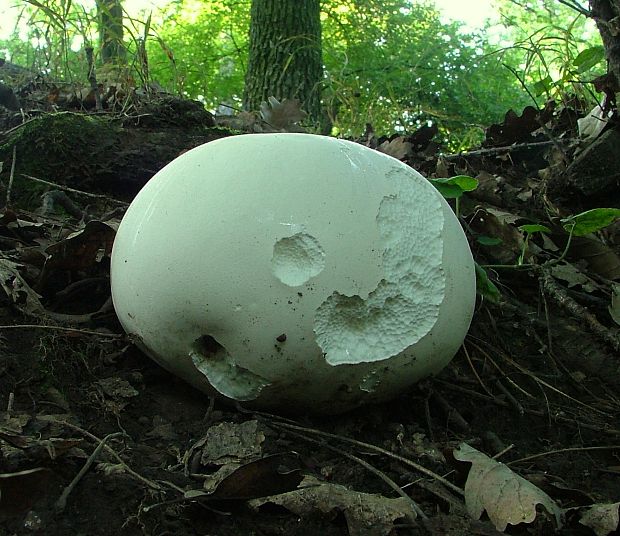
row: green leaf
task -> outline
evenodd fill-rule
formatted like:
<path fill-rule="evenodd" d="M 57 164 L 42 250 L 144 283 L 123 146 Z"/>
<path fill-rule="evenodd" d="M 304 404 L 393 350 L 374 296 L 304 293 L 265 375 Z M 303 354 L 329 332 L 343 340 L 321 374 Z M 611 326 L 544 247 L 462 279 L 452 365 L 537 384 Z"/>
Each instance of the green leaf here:
<path fill-rule="evenodd" d="M 547 77 L 534 83 L 532 87 L 533 92 L 535 96 L 539 96 L 551 90 L 553 85 L 553 80 L 551 76 L 547 76 Z"/>
<path fill-rule="evenodd" d="M 603 46 L 597 45 L 584 50 L 578 54 L 573 63 L 579 73 L 582 73 L 590 69 L 600 63 L 605 57 Z"/>
<path fill-rule="evenodd" d="M 471 191 L 475 190 L 478 186 L 478 180 L 469 176 L 465 175 L 460 175 L 445 179 L 436 179 L 442 181 L 446 181 L 451 184 L 455 184 L 459 186 L 463 191 Z"/>
<path fill-rule="evenodd" d="M 36 0 L 27 0 L 27 4 L 28 3 L 43 11 L 48 17 L 51 23 L 60 28 L 65 28 L 65 22 L 60 15 L 51 9 L 46 5 Z"/>
<path fill-rule="evenodd" d="M 445 198 L 458 198 L 462 196 L 464 192 L 475 190 L 478 185 L 478 181 L 474 178 L 464 175 L 461 175 L 449 178 L 442 178 L 428 179 Z"/>
<path fill-rule="evenodd" d="M 475 261 L 476 285 L 478 294 L 487 299 L 493 303 L 499 303 L 501 295 L 495 284 L 490 280 L 486 271 Z"/>
<path fill-rule="evenodd" d="M 494 246 L 499 245 L 503 243 L 502 239 L 494 237 L 484 236 L 480 236 L 476 238 L 476 240 L 479 244 L 486 246 Z"/>
<path fill-rule="evenodd" d="M 433 182 L 437 179 L 430 179 L 430 181 L 441 194 L 445 199 L 457 198 L 461 197 L 464 193 L 462 189 L 456 185 L 439 183 Z"/>
<path fill-rule="evenodd" d="M 537 232 L 546 233 L 551 233 L 551 230 L 546 226 L 539 224 L 526 224 L 518 227 L 519 230 L 528 234 L 532 234 Z"/>
<path fill-rule="evenodd" d="M 561 220 L 563 224 L 564 229 L 575 236 L 581 236 L 598 231 L 610 225 L 620 218 L 620 209 L 614 208 L 599 208 L 589 210 L 573 216 Z"/>
<path fill-rule="evenodd" d="M 143 37 L 145 44 L 147 40 L 148 40 L 151 26 L 152 14 L 150 11 L 146 21 L 144 25 Z"/>

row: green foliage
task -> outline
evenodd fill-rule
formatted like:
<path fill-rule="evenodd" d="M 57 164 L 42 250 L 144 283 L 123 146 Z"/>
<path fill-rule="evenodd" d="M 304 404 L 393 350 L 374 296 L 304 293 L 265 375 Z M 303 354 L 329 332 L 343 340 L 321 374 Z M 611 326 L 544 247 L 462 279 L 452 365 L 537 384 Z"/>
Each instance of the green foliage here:
<path fill-rule="evenodd" d="M 573 236 L 581 236 L 598 231 L 620 220 L 620 209 L 614 208 L 597 208 L 580 213 L 561 220 L 564 228 L 568 235 L 568 240 L 563 253 L 558 258 L 546 261 L 542 266 L 551 266 L 563 260 L 568 252 Z M 458 204 L 459 200 L 465 192 L 475 190 L 478 186 L 478 181 L 474 178 L 462 175 L 448 178 L 428 179 L 446 199 L 454 198 L 457 202 L 456 213 L 458 218 Z M 519 257 L 515 265 L 503 265 L 502 268 L 522 268 L 531 269 L 534 265 L 524 264 L 530 238 L 537 233 L 552 233 L 548 226 L 538 223 L 519 225 L 518 230 L 525 234 Z M 485 269 L 476 262 L 475 266 L 477 293 L 481 296 L 495 303 L 499 302 L 501 295 L 497 287 L 490 279 Z M 475 239 L 482 245 L 490 246 L 501 245 L 502 239 L 484 236 L 479 236 Z"/>
<path fill-rule="evenodd" d="M 601 64 L 605 58 L 604 46 L 600 45 L 596 45 L 591 47 L 590 47 L 583 50 L 577 55 L 573 61 L 573 65 L 577 70 L 578 73 L 583 73 Z"/>
<path fill-rule="evenodd" d="M 535 233 L 551 233 L 551 230 L 547 226 L 540 224 L 525 224 L 518 227 L 518 229 L 525 233 L 527 235 L 531 235 Z"/>
<path fill-rule="evenodd" d="M 525 96 L 510 72 L 503 68 L 482 36 L 464 34 L 457 23 L 443 24 L 438 12 L 430 6 L 401 0 L 344 0 L 339 2 L 326 2 L 323 26 L 324 54 L 327 75 L 325 97 L 330 109 L 339 111 L 334 120 L 340 132 L 348 135 L 363 132 L 366 123 L 371 123 L 377 132 L 411 131 L 430 121 L 437 122 L 453 149 L 457 150 L 480 141 L 485 126 L 500 119 L 506 111 L 506 103 L 518 107 L 526 102 Z"/>
<path fill-rule="evenodd" d="M 36 72 L 45 73 L 57 80 L 66 80 L 85 79 L 82 55 L 79 51 L 85 44 L 91 44 L 96 36 L 96 18 L 93 11 L 73 2 L 61 0 L 27 0 L 20 10 L 16 28 L 9 39 L 0 41 L 0 48 L 8 52 L 7 56 L 12 62 Z"/>
<path fill-rule="evenodd" d="M 562 220 L 562 223 L 565 230 L 575 236 L 581 236 L 598 231 L 612 224 L 620 218 L 620 209 L 614 208 L 598 208 L 583 212 L 579 214 L 571 216 Z"/>
<path fill-rule="evenodd" d="M 508 102 L 518 107 L 525 102 L 523 94 L 510 73 L 501 67 L 481 36 L 462 34 L 457 24 L 443 24 L 436 9 L 404 0 L 334 0 L 323 3 L 323 54 L 325 66 L 324 103 L 338 133 L 358 136 L 370 122 L 377 132 L 410 131 L 430 121 L 437 122 L 454 149 L 470 146 L 480 140 L 485 126 L 501 118 Z M 125 17 L 125 31 L 129 59 L 139 49 L 140 41 L 146 41 L 150 77 L 168 89 L 204 101 L 208 108 L 215 109 L 221 103 L 239 106 L 246 66 L 250 0 L 187 0 L 170 3 L 162 14 L 149 19 L 144 14 L 143 22 Z M 11 61 L 53 73 L 56 78 L 85 80 L 86 64 L 78 44 L 97 42 L 96 13 L 67 0 L 31 0 L 31 9 L 23 11 L 29 19 L 30 37 L 44 35 L 45 39 L 29 46 L 16 37 L 4 45 L 11 51 Z M 137 79 L 145 82 L 142 67 L 136 63 L 132 66 Z M 44 57 L 38 66 L 33 59 Z"/>
<path fill-rule="evenodd" d="M 574 93 L 588 97 L 584 82 L 604 70 L 603 52 L 598 34 L 586 25 L 585 18 L 555 0 L 534 1 L 498 0 L 510 42 L 492 46 L 483 33 L 467 34 L 458 23 L 445 23 L 433 5 L 406 0 L 326 0 L 322 2 L 323 55 L 325 70 L 322 102 L 334 125 L 334 133 L 359 137 L 369 122 L 378 134 L 411 131 L 430 122 L 437 123 L 448 150 L 457 151 L 477 145 L 489 124 L 500 121 L 509 107 L 519 111 L 534 98 L 540 102 Z M 125 13 L 124 30 L 129 72 L 139 84 L 155 81 L 170 91 L 203 101 L 208 109 L 215 110 L 221 103 L 240 109 L 247 61 L 248 35 L 251 0 L 172 0 L 161 11 L 132 18 Z M 54 80 L 78 81 L 87 86 L 87 66 L 83 47 L 98 43 L 98 23 L 95 8 L 78 0 L 27 0 L 20 13 L 27 26 L 1 45 L 10 61 L 51 75 Z M 143 48 L 149 65 L 140 60 Z"/>
<path fill-rule="evenodd" d="M 240 106 L 247 60 L 248 34 L 251 0 L 224 0 L 205 2 L 196 0 L 171 4 L 164 16 L 157 32 L 153 31 L 147 47 L 152 77 L 165 87 L 189 97 L 203 101 L 209 109 L 214 109 L 223 103 L 233 106 Z"/>
<path fill-rule="evenodd" d="M 499 291 L 488 278 L 485 268 L 526 269 L 550 268 L 564 260 L 568 254 L 573 236 L 580 236 L 599 231 L 612 224 L 620 219 L 620 209 L 614 208 L 595 208 L 561 220 L 564 229 L 569 235 L 563 251 L 558 257 L 547 260 L 539 266 L 537 265 L 524 263 L 530 238 L 536 233 L 551 233 L 551 228 L 541 224 L 525 224 L 517 228 L 524 233 L 523 245 L 517 262 L 512 265 L 494 265 L 483 267 L 476 264 L 476 272 L 478 293 L 493 300 L 500 297 Z M 484 245 L 498 245 L 502 240 L 496 242 L 488 237 L 478 237 L 477 241 Z"/>
<path fill-rule="evenodd" d="M 484 298 L 494 303 L 499 303 L 501 297 L 501 293 L 495 284 L 490 279 L 486 271 L 476 262 L 475 263 L 476 285 L 477 293 Z"/>
<path fill-rule="evenodd" d="M 478 180 L 468 176 L 461 175 L 448 178 L 434 178 L 428 179 L 445 198 L 454 198 L 456 199 L 460 197 L 466 192 L 475 190 L 478 186 Z"/>
<path fill-rule="evenodd" d="M 456 198 L 456 216 L 459 217 L 458 208 L 458 203 L 460 198 L 465 192 L 475 190 L 478 186 L 479 182 L 477 179 L 464 175 L 461 175 L 448 178 L 428 179 L 446 199 Z M 476 291 L 479 296 L 494 303 L 499 303 L 501 297 L 501 293 L 495 284 L 490 279 L 486 270 L 474 260 L 476 283 Z M 497 245 L 502 242 L 500 239 L 482 236 L 476 238 L 480 244 L 489 245 Z"/>
<path fill-rule="evenodd" d="M 525 235 L 520 255 L 517 262 L 519 266 L 523 265 L 528 246 L 529 241 L 532 235 L 536 233 L 551 233 L 551 230 L 547 226 L 540 224 L 525 224 L 518 227 L 519 230 L 526 234 Z"/>
<path fill-rule="evenodd" d="M 538 2 L 510 0 L 499 3 L 504 28 L 511 43 L 501 51 L 500 56 L 512 69 L 521 82 L 529 91 L 532 98 L 540 105 L 550 99 L 564 100 L 575 96 L 588 102 L 596 100 L 586 83 L 605 72 L 604 52 L 599 35 L 592 20 L 587 19 L 584 14 L 556 0 L 542 0 Z"/>
<path fill-rule="evenodd" d="M 484 246 L 495 246 L 500 245 L 503 243 L 502 239 L 496 237 L 482 236 L 477 236 L 476 241 L 480 244 Z"/>
<path fill-rule="evenodd" d="M 455 212 L 458 218 L 460 213 L 460 199 L 465 192 L 475 190 L 478 186 L 478 180 L 468 176 L 461 175 L 448 178 L 442 178 L 428 179 L 446 199 L 450 198 L 455 199 Z"/>

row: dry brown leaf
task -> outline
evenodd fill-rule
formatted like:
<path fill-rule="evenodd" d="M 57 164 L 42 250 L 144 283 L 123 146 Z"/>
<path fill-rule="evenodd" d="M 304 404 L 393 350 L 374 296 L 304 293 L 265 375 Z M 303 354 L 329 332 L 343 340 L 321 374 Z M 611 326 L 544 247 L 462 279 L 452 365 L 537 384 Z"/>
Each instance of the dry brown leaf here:
<path fill-rule="evenodd" d="M 23 312 L 30 315 L 43 313 L 44 309 L 40 301 L 41 296 L 34 291 L 28 284 L 21 275 L 19 271 L 20 265 L 6 258 L 0 258 L 0 287 L 2 287 L 11 301 Z"/>
<path fill-rule="evenodd" d="M 268 102 L 262 102 L 260 109 L 261 118 L 272 128 L 277 131 L 296 132 L 301 132 L 304 130 L 296 124 L 307 117 L 306 112 L 302 110 L 298 99 L 283 99 L 281 102 L 272 96 L 268 98 Z"/>
<path fill-rule="evenodd" d="M 591 142 L 599 136 L 608 124 L 612 114 L 612 111 L 603 111 L 598 103 L 590 112 L 588 115 L 577 120 L 579 136 L 587 142 Z"/>
<path fill-rule="evenodd" d="M 206 440 L 202 448 L 201 461 L 202 465 L 223 465 L 233 463 L 240 463 L 254 460 L 262 456 L 262 446 L 265 440 L 265 434 L 262 426 L 256 419 L 239 423 L 223 422 L 210 427 L 206 435 Z"/>
<path fill-rule="evenodd" d="M 411 153 L 412 145 L 410 142 L 406 141 L 404 137 L 400 136 L 388 142 L 387 140 L 377 147 L 377 150 L 388 155 L 403 161 Z"/>
<path fill-rule="evenodd" d="M 598 275 L 606 279 L 612 280 L 616 280 L 620 279 L 620 256 L 611 248 L 600 240 L 594 235 L 586 235 L 584 236 L 573 237 L 570 248 L 569 255 L 572 258 L 585 260 L 588 264 L 588 269 Z"/>
<path fill-rule="evenodd" d="M 540 504 L 554 517 L 558 528 L 562 527 L 562 511 L 551 498 L 544 492 L 525 479 L 511 471 L 507 466 L 494 460 L 465 443 L 461 443 L 454 453 L 455 459 L 472 463 L 465 487 L 465 500 L 467 509 L 470 516 L 475 519 L 479 519 L 485 510 L 490 520 L 499 531 L 504 531 L 508 524 L 515 525 L 522 523 L 532 523 L 537 515 L 536 506 Z"/>
<path fill-rule="evenodd" d="M 503 212 L 488 208 L 477 210 L 470 224 L 472 229 L 482 236 L 500 239 L 501 243 L 496 245 L 488 246 L 484 246 L 485 253 L 498 264 L 509 264 L 514 263 L 522 250 L 523 246 L 523 236 L 521 232 L 511 224 L 514 220 L 514 216 L 508 213 Z"/>
<path fill-rule="evenodd" d="M 597 283 L 575 267 L 573 264 L 567 263 L 560 263 L 551 267 L 551 274 L 557 279 L 559 279 L 567 283 L 568 288 L 579 286 L 586 292 L 590 293 L 595 291 L 601 287 Z"/>
<path fill-rule="evenodd" d="M 612 504 L 597 504 L 591 505 L 585 513 L 581 517 L 579 523 L 590 528 L 595 532 L 596 536 L 606 536 L 620 528 L 620 517 L 619 513 L 620 501 Z"/>
<path fill-rule="evenodd" d="M 299 516 L 307 516 L 316 515 L 317 511 L 328 514 L 335 510 L 343 512 L 348 528 L 348 533 L 352 536 L 386 536 L 393 533 L 395 521 L 401 519 L 411 522 L 417 517 L 410 502 L 403 498 L 387 498 L 379 495 L 357 492 L 340 485 L 322 482 L 308 475 L 299 485 L 299 489 L 283 494 L 250 501 L 250 507 L 256 509 L 266 504 L 275 504 L 283 507 Z"/>
<path fill-rule="evenodd" d="M 299 463 L 297 455 L 293 453 L 281 453 L 267 456 L 242 465 L 234 463 L 221 466 L 215 474 L 205 475 L 202 490 L 194 490 L 190 492 L 194 497 L 208 496 L 212 499 L 241 500 L 254 499 L 286 493 L 296 489 L 303 477 L 299 467 Z"/>
<path fill-rule="evenodd" d="M 55 269 L 76 270 L 90 268 L 103 257 L 110 255 L 116 231 L 111 225 L 95 220 L 87 222 L 84 228 L 70 235 L 60 242 L 51 245 L 45 250 L 49 255 L 45 266 L 47 270 Z"/>

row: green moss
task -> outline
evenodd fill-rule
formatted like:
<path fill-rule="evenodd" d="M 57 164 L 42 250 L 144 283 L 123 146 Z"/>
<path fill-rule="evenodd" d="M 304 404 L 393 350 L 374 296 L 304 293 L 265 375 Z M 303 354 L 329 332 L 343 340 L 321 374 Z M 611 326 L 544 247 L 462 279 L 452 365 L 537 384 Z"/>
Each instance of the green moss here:
<path fill-rule="evenodd" d="M 19 200 L 29 205 L 45 191 L 51 188 L 27 179 L 24 174 L 55 183 L 68 184 L 75 188 L 91 186 L 93 178 L 101 176 L 109 164 L 110 153 L 118 143 L 118 128 L 106 117 L 66 112 L 42 115 L 15 129 L 0 147 L 0 161 L 5 162 L 4 169 L 6 174 L 10 168 L 15 147 L 16 162 L 12 195 L 12 200 Z"/>

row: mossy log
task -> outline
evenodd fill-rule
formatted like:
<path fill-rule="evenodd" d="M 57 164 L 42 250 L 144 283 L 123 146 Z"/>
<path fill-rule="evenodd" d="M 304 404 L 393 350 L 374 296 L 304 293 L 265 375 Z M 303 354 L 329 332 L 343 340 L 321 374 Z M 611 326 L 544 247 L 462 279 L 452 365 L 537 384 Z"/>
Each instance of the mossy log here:
<path fill-rule="evenodd" d="M 129 201 L 156 172 L 183 152 L 196 146 L 232 134 L 227 130 L 214 127 L 212 116 L 202 108 L 185 104 L 174 109 L 160 106 L 136 116 L 117 116 L 69 112 L 49 113 L 32 118 L 0 135 L 0 162 L 4 163 L 0 177 L 5 193 L 15 155 L 15 164 L 13 172 L 12 198 L 21 197 L 32 191 L 34 183 L 25 177 L 30 176 L 84 191 L 107 194 Z M 176 101 L 186 103 L 193 101 Z"/>

